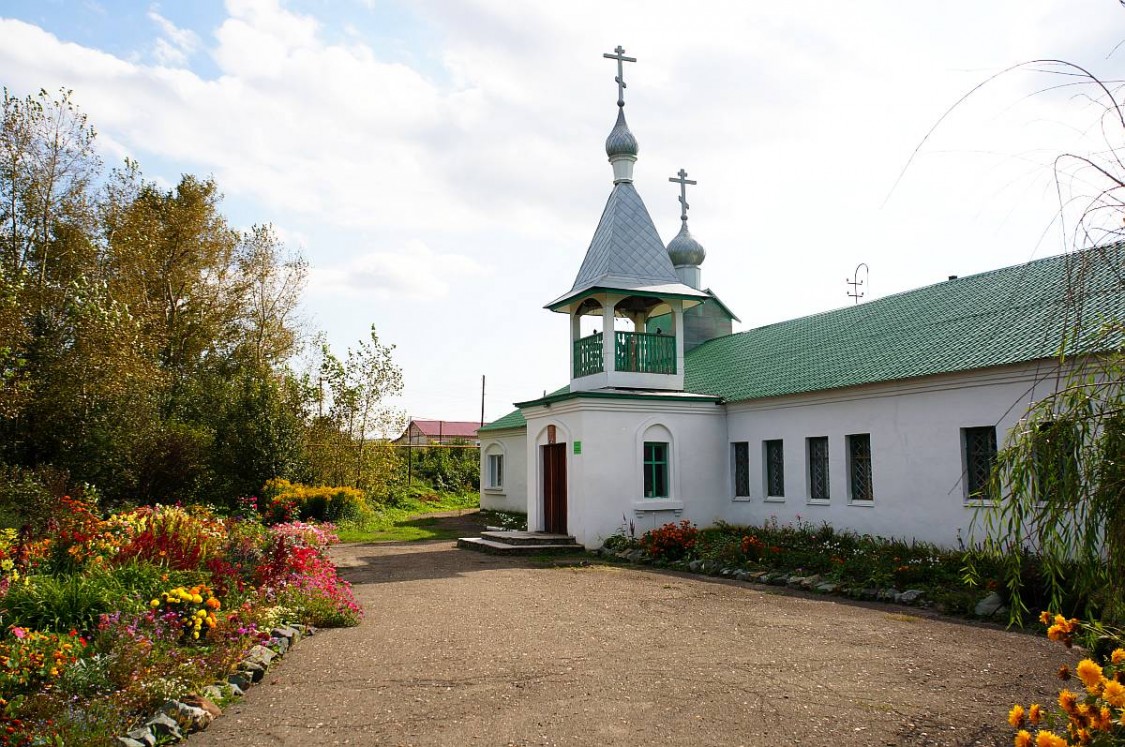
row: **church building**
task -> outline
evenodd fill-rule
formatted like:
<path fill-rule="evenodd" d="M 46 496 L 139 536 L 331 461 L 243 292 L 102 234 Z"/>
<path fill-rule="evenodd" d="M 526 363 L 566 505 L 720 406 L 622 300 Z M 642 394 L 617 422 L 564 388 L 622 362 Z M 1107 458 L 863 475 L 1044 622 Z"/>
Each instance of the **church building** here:
<path fill-rule="evenodd" d="M 852 306 L 731 334 L 735 314 L 701 281 L 705 250 L 688 230 L 687 175 L 682 169 L 671 181 L 680 185 L 681 229 L 665 246 L 632 179 L 639 148 L 624 116 L 622 62 L 633 62 L 619 46 L 611 56 L 618 64 L 618 116 L 605 144 L 613 175 L 612 190 L 572 287 L 545 307 L 570 318 L 570 385 L 515 407 L 519 409 L 481 428 L 481 507 L 527 512 L 529 530 L 572 535 L 590 549 L 631 523 L 639 533 L 672 521 L 748 523 L 807 521 L 865 533 L 952 545 L 967 541 L 997 447 L 1034 402 L 1054 389 L 1060 341 L 1071 323 L 1075 297 L 1081 297 L 1091 324 L 1125 316 L 1125 247 L 1119 244 L 964 277 Z"/>

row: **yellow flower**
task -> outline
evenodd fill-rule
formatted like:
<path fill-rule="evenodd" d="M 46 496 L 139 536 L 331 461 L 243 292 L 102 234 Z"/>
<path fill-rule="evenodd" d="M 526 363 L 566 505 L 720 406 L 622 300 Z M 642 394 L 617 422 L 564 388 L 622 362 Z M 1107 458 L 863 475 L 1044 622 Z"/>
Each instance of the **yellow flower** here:
<path fill-rule="evenodd" d="M 1103 699 L 1110 705 L 1117 708 L 1125 708 L 1125 686 L 1115 680 L 1110 680 L 1105 685 L 1102 695 Z"/>
<path fill-rule="evenodd" d="M 202 596 L 198 594 L 194 594 L 191 598 L 191 601 L 197 604 L 201 604 L 203 601 Z"/>
<path fill-rule="evenodd" d="M 1024 725 L 1025 717 L 1025 712 L 1022 705 L 1016 704 L 1010 709 L 1008 716 L 1008 721 L 1011 726 L 1018 729 Z"/>
<path fill-rule="evenodd" d="M 1039 724 L 1042 717 L 1042 712 L 1040 704 L 1032 704 L 1029 709 L 1028 714 L 1028 718 L 1031 724 L 1036 726 Z"/>
<path fill-rule="evenodd" d="M 1085 686 L 1090 690 L 1097 689 L 1103 680 L 1103 671 L 1100 666 L 1090 659 L 1084 659 L 1076 666 L 1076 673 Z"/>
<path fill-rule="evenodd" d="M 1067 743 L 1065 739 L 1056 735 L 1052 732 L 1046 731 L 1040 731 L 1037 736 L 1036 747 L 1067 747 Z"/>
<path fill-rule="evenodd" d="M 1111 657 L 1111 662 L 1116 665 L 1125 662 L 1125 649 L 1117 648 L 1112 652 Z"/>
<path fill-rule="evenodd" d="M 1076 711 L 1077 701 L 1077 695 L 1068 689 L 1064 689 L 1059 693 L 1058 702 L 1061 708 L 1068 714 L 1072 714 Z"/>
<path fill-rule="evenodd" d="M 1014 747 L 1031 747 L 1032 743 L 1032 736 L 1027 730 L 1019 730 L 1015 736 L 1014 743 Z"/>
<path fill-rule="evenodd" d="M 192 634 L 192 638 L 194 639 L 198 639 L 199 637 L 199 632 L 193 632 Z"/>
<path fill-rule="evenodd" d="M 157 599 L 152 599 L 150 602 L 150 606 L 153 608 L 159 607 L 161 602 Z"/>

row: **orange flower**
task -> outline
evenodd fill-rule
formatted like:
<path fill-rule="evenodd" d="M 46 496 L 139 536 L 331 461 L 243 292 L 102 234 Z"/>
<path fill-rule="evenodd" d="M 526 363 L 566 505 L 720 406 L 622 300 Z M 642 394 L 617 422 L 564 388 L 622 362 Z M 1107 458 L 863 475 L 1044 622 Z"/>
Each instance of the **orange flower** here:
<path fill-rule="evenodd" d="M 1103 699 L 1111 706 L 1119 708 L 1125 708 L 1125 686 L 1114 680 L 1106 683 L 1102 695 Z"/>
<path fill-rule="evenodd" d="M 1084 659 L 1076 666 L 1076 673 L 1091 694 L 1094 695 L 1099 694 L 1095 691 L 1100 691 L 1102 683 L 1104 679 L 1102 668 L 1090 659 Z"/>
<path fill-rule="evenodd" d="M 1039 618 L 1040 622 L 1045 625 L 1048 625 L 1051 621 L 1052 616 L 1050 612 L 1046 610 L 1041 612 Z"/>
<path fill-rule="evenodd" d="M 1041 706 L 1038 704 L 1032 704 L 1029 709 L 1028 714 L 1028 718 L 1031 724 L 1036 726 L 1040 723 L 1042 716 Z"/>
<path fill-rule="evenodd" d="M 1068 689 L 1063 689 L 1060 693 L 1058 699 L 1059 706 L 1068 714 L 1073 714 L 1077 712 L 1077 695 Z"/>
<path fill-rule="evenodd" d="M 1010 709 L 1008 716 L 1008 721 L 1011 726 L 1018 729 L 1024 725 L 1025 719 L 1025 712 L 1022 705 L 1016 704 Z"/>
<path fill-rule="evenodd" d="M 1032 736 L 1027 730 L 1019 730 L 1015 736 L 1014 743 L 1014 747 L 1031 747 L 1032 743 Z"/>
<path fill-rule="evenodd" d="M 1046 731 L 1040 731 L 1037 736 L 1036 747 L 1067 747 L 1067 743 L 1065 739 L 1056 735 L 1052 732 Z"/>
<path fill-rule="evenodd" d="M 1111 657 L 1111 662 L 1115 665 L 1125 662 L 1125 649 L 1121 648 L 1117 648 L 1112 652 Z"/>
<path fill-rule="evenodd" d="M 1071 674 L 1068 666 L 1064 664 L 1060 666 L 1058 670 L 1057 675 L 1060 680 L 1066 681 L 1071 678 Z"/>

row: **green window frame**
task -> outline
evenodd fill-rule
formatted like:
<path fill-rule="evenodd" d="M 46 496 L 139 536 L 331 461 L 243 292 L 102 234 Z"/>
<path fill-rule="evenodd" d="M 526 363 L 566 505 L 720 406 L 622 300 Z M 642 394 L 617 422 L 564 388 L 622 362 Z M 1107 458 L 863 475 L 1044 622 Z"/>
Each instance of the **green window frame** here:
<path fill-rule="evenodd" d="M 652 442 L 646 441 L 643 445 L 643 493 L 645 498 L 668 498 L 668 442 Z"/>

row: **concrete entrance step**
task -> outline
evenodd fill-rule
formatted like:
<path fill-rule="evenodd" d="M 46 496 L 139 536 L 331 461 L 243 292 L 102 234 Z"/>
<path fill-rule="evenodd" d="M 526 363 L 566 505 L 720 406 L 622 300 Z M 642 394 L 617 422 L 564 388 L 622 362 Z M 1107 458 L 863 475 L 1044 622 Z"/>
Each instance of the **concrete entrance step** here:
<path fill-rule="evenodd" d="M 482 532 L 481 537 L 490 541 L 513 545 L 576 545 L 575 536 L 542 532 L 492 530 Z"/>
<path fill-rule="evenodd" d="M 517 544 L 480 537 L 458 538 L 457 544 L 458 548 L 496 555 L 510 556 L 555 555 L 581 553 L 585 551 L 583 547 L 574 542 L 572 536 L 569 543 L 537 543 Z"/>

